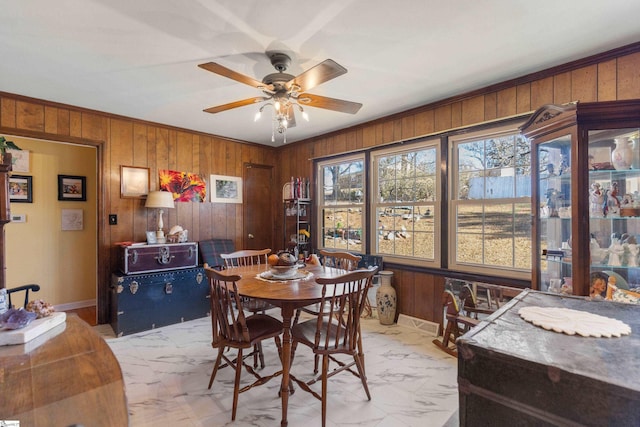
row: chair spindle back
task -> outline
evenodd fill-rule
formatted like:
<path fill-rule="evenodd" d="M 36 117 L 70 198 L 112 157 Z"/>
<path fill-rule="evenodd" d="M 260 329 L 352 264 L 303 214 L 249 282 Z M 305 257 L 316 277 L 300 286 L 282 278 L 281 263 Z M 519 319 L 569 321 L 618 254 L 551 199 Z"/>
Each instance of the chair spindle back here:
<path fill-rule="evenodd" d="M 317 283 L 323 285 L 321 307 L 326 307 L 326 311 L 317 317 L 317 325 L 315 339 L 315 347 L 318 353 L 329 352 L 353 352 L 358 344 L 360 329 L 360 320 L 364 308 L 368 290 L 371 285 L 372 278 L 378 268 L 374 268 L 366 270 L 357 270 L 334 278 L 318 278 Z"/>
<path fill-rule="evenodd" d="M 271 249 L 265 249 L 261 250 L 242 250 L 227 254 L 222 254 L 220 255 L 224 262 L 226 268 L 231 268 L 245 266 L 264 264 L 267 264 L 268 255 L 271 253 Z"/>
<path fill-rule="evenodd" d="M 358 264 L 363 257 L 344 251 L 340 251 L 318 250 L 319 254 L 323 257 L 323 266 L 327 267 L 331 267 L 347 271 L 353 271 L 358 268 Z"/>

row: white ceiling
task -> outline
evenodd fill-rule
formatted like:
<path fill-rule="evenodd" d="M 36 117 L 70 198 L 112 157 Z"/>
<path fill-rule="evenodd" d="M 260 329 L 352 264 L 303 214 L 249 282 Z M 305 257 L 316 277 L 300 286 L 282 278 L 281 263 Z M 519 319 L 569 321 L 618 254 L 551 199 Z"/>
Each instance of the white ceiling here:
<path fill-rule="evenodd" d="M 287 132 L 288 142 L 309 138 L 615 48 L 640 41 L 640 0 L 466 0 L 448 1 L 426 0 L 216 0 L 0 0 L 0 90 L 261 144 L 281 146 L 281 138 L 271 144 L 271 123 L 266 116 L 254 124 L 257 106 L 251 105 L 216 114 L 203 113 L 204 108 L 262 95 L 257 89 L 196 67 L 200 63 L 212 61 L 258 80 L 274 71 L 264 51 L 278 50 L 291 54 L 293 61 L 288 73 L 296 75 L 329 58 L 348 68 L 348 73 L 312 89 L 308 93 L 363 103 L 362 109 L 354 115 L 308 107 L 310 123 L 298 118 L 296 127 Z"/>

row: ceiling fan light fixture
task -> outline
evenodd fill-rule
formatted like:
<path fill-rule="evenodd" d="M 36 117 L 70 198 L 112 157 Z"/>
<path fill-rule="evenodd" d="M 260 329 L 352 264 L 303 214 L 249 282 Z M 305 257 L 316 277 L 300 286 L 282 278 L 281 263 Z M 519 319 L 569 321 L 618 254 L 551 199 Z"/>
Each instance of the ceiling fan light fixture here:
<path fill-rule="evenodd" d="M 286 129 L 296 126 L 295 116 L 293 106 L 297 107 L 305 121 L 309 121 L 309 116 L 300 104 L 346 113 L 355 114 L 363 104 L 311 94 L 307 93 L 312 88 L 346 73 L 346 69 L 331 59 L 327 59 L 296 76 L 285 73 L 291 63 L 291 59 L 287 54 L 280 52 L 268 52 L 267 54 L 276 72 L 267 75 L 260 81 L 213 62 L 197 65 L 201 68 L 219 75 L 253 87 L 263 92 L 267 96 L 254 97 L 206 109 L 204 111 L 212 114 L 256 103 L 263 103 L 254 117 L 254 122 L 258 121 L 261 117 L 263 109 L 268 105 L 274 108 L 272 115 L 272 136 L 271 141 L 275 142 L 276 129 L 283 137 L 283 143 L 286 143 Z"/>

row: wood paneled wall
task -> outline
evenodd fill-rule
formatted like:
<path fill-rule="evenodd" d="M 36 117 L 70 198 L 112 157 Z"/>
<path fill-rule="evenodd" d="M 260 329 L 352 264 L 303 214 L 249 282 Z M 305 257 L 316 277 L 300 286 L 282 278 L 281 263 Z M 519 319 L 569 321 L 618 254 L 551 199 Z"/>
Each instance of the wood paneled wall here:
<path fill-rule="evenodd" d="M 146 241 L 145 231 L 156 229 L 157 211 L 144 209 L 144 199 L 120 199 L 120 165 L 150 167 L 152 191 L 158 189 L 158 170 L 168 169 L 202 174 L 208 183 L 210 174 L 243 176 L 243 163 L 265 164 L 276 167 L 278 151 L 270 147 L 232 141 L 204 134 L 102 113 L 7 93 L 0 93 L 0 134 L 31 137 L 40 139 L 98 146 L 99 189 L 98 212 L 102 213 L 99 218 L 99 254 L 98 311 L 100 324 L 108 322 L 108 292 L 111 272 L 115 270 L 117 253 L 113 243 L 124 241 Z M 189 239 L 196 241 L 211 238 L 231 238 L 239 248 L 242 244 L 242 205 L 204 203 L 179 203 L 164 216 L 166 228 L 179 224 L 189 231 Z M 108 225 L 108 214 L 118 214 L 118 225 Z M 274 198 L 274 205 L 279 199 L 278 193 Z"/>
<path fill-rule="evenodd" d="M 313 159 L 369 148 L 531 111 L 544 104 L 574 101 L 597 101 L 640 98 L 640 42 L 560 67 L 524 77 L 316 138 L 287 145 L 278 149 L 233 141 L 205 134 L 8 93 L 0 93 L 0 134 L 20 136 L 98 146 L 100 198 L 97 202 L 100 215 L 98 306 L 100 324 L 108 321 L 108 295 L 110 274 L 115 265 L 115 253 L 113 243 L 126 240 L 145 240 L 145 230 L 154 228 L 156 213 L 145 210 L 142 199 L 120 199 L 120 165 L 150 167 L 152 179 L 151 190 L 158 189 L 157 170 L 170 169 L 200 173 L 208 180 L 210 173 L 241 176 L 244 162 L 273 165 L 280 186 L 292 176 L 313 176 Z M 168 213 L 166 224 L 179 224 L 189 230 L 190 239 L 199 240 L 216 237 L 232 238 L 239 247 L 242 243 L 242 206 L 205 203 L 195 204 L 181 203 Z M 396 269 L 394 281 L 399 297 L 399 313 L 437 322 L 441 320 L 440 299 L 444 281 L 439 275 Z M 273 195 L 274 211 L 282 215 L 281 195 L 277 192 Z M 276 248 L 282 236 L 282 217 L 275 221 L 278 228 L 275 237 Z M 118 214 L 118 226 L 109 226 L 106 216 L 111 213 Z"/>
<path fill-rule="evenodd" d="M 337 154 L 374 148 L 390 143 L 477 124 L 533 111 L 544 104 L 560 104 L 574 101 L 591 102 L 640 98 L 640 43 L 631 45 L 483 89 L 361 125 L 308 140 L 284 146 L 279 153 L 280 180 L 283 184 L 292 176 L 313 176 L 313 159 Z M 399 312 L 411 316 L 440 323 L 442 319 L 440 300 L 444 287 L 444 278 L 438 275 L 409 271 L 394 267 L 394 284 L 398 293 Z"/>

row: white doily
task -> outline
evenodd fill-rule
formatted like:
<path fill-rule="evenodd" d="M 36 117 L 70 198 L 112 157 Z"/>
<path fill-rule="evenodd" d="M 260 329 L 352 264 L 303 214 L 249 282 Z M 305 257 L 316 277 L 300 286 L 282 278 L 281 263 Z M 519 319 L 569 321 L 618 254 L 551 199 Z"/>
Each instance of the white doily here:
<path fill-rule="evenodd" d="M 520 309 L 519 314 L 523 319 L 545 329 L 569 335 L 573 335 L 577 334 L 586 337 L 619 337 L 622 335 L 627 335 L 631 333 L 631 329 L 628 325 L 621 321 L 587 312 L 565 308 L 553 307 L 528 306 Z"/>
<path fill-rule="evenodd" d="M 286 282 L 296 280 L 308 280 L 313 277 L 313 273 L 305 270 L 297 270 L 293 275 L 284 277 L 282 276 L 275 275 L 269 271 L 266 271 L 259 274 L 255 277 L 261 280 L 271 282 Z"/>

